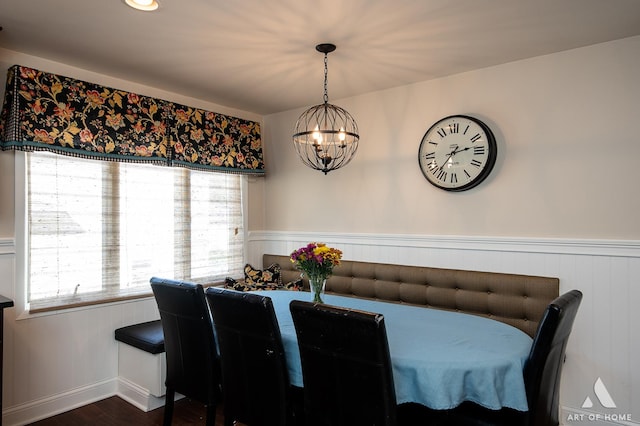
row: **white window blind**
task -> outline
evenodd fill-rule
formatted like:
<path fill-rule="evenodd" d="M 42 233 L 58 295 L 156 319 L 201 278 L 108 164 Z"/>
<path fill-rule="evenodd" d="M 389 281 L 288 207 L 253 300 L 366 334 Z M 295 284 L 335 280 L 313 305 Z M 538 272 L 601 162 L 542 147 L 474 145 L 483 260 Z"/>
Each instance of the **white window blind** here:
<path fill-rule="evenodd" d="M 150 293 L 149 279 L 153 276 L 207 283 L 242 274 L 244 263 L 243 252 L 244 238 L 240 175 L 192 171 L 187 169 L 92 160 L 35 152 L 27 155 L 28 290 L 28 299 L 31 311 L 107 301 Z"/>

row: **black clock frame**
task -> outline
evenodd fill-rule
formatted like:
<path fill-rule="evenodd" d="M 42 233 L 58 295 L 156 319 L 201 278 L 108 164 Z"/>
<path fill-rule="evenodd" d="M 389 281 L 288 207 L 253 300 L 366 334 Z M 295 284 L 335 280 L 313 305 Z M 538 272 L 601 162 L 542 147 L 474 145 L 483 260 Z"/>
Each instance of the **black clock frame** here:
<path fill-rule="evenodd" d="M 427 130 L 423 136 L 419 147 L 418 156 L 418 162 L 421 172 L 429 183 L 440 189 L 451 192 L 459 192 L 471 189 L 477 186 L 487 178 L 493 169 L 497 158 L 497 145 L 495 137 L 490 128 L 482 120 L 467 115 L 455 114 L 443 118 L 437 121 Z M 452 188 L 442 186 L 429 178 L 428 171 L 423 168 L 420 159 L 420 154 L 427 135 L 442 122 L 454 118 L 466 119 L 472 121 L 481 127 L 487 136 L 488 152 L 487 162 L 483 170 L 476 178 L 464 185 Z"/>

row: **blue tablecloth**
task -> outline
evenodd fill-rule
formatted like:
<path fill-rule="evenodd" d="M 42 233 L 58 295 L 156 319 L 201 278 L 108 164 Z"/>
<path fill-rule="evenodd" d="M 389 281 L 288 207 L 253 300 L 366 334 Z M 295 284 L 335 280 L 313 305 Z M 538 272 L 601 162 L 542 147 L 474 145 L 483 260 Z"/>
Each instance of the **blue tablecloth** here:
<path fill-rule="evenodd" d="M 324 303 L 384 314 L 398 405 L 409 401 L 419 403 L 434 409 L 447 409 L 455 407 L 464 401 L 472 401 L 491 409 L 507 407 L 522 411 L 528 410 L 523 374 L 523 367 L 531 347 L 532 339 L 519 329 L 497 321 L 473 315 L 327 294 L 323 296 Z M 291 383 L 296 386 L 303 386 L 300 358 L 295 330 L 289 308 L 290 300 L 312 301 L 309 292 L 275 291 L 258 291 L 272 299 L 282 336 Z"/>

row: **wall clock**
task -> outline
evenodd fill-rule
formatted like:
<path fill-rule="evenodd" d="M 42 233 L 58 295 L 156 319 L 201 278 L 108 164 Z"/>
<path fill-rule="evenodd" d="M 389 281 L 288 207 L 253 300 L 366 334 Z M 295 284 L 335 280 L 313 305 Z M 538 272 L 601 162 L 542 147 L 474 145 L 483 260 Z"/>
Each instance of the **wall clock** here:
<path fill-rule="evenodd" d="M 489 127 L 479 119 L 464 115 L 453 115 L 439 120 L 429 128 L 423 137 L 419 148 L 418 159 L 421 170 L 427 180 L 436 187 L 449 191 L 462 191 L 470 189 L 481 183 L 490 173 L 495 163 L 497 155 L 497 148 L 495 138 Z"/>

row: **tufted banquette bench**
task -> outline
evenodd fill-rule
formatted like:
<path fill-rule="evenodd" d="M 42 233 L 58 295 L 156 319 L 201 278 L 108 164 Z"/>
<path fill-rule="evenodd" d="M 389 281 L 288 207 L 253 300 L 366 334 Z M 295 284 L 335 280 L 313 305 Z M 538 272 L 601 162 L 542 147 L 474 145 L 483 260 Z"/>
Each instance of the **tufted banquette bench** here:
<path fill-rule="evenodd" d="M 426 267 L 352 261 L 342 261 L 340 266 L 334 268 L 333 275 L 327 280 L 326 292 L 353 296 L 462 312 L 488 317 L 516 327 L 533 337 L 547 305 L 559 295 L 559 278 Z M 263 267 L 278 263 L 281 267 L 281 277 L 283 282 L 288 282 L 300 277 L 300 271 L 295 269 L 288 256 L 263 254 Z M 308 289 L 308 282 L 305 278 L 304 285 Z"/>
<path fill-rule="evenodd" d="M 342 261 L 327 281 L 326 292 L 462 312 L 488 317 L 515 326 L 533 337 L 547 305 L 559 295 L 559 278 L 400 265 L 353 261 Z M 165 366 L 164 339 L 160 320 L 119 328 L 114 335 L 119 343 L 119 376 L 122 381 L 131 385 L 131 390 L 123 392 L 125 398 L 143 410 L 148 411 L 163 405 Z M 288 256 L 263 254 L 263 266 L 267 267 L 274 263 L 280 264 L 282 282 L 292 282 L 300 277 L 300 271 L 295 270 Z M 308 289 L 308 282 L 305 277 L 304 286 Z"/>

